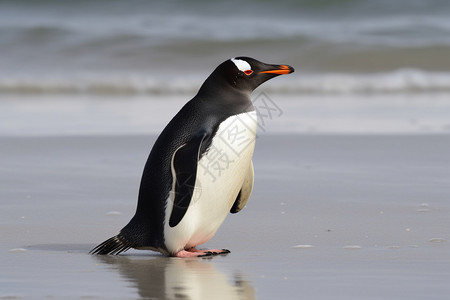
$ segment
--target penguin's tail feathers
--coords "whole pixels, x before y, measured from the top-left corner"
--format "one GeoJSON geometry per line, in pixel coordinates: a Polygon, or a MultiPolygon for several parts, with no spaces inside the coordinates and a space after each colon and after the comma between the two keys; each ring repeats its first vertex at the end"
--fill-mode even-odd
{"type": "Polygon", "coordinates": [[[114,236],[100,244],[90,251],[89,253],[95,255],[117,255],[131,248],[132,248],[132,246],[125,237],[120,234],[119,234],[115,236],[114,236]]]}

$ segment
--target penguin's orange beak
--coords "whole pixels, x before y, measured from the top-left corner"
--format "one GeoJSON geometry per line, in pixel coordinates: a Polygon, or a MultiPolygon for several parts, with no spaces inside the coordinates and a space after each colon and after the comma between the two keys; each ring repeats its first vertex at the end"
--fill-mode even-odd
{"type": "Polygon", "coordinates": [[[278,74],[278,75],[289,74],[294,72],[294,68],[288,65],[278,65],[277,68],[269,70],[258,72],[261,73],[278,74]]]}

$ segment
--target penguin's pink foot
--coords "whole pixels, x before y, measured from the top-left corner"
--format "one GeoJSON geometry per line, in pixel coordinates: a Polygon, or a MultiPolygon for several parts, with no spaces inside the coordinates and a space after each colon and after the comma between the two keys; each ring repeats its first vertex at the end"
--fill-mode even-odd
{"type": "Polygon", "coordinates": [[[221,255],[230,253],[230,251],[226,249],[217,249],[201,250],[194,248],[189,248],[191,249],[182,250],[178,252],[173,255],[175,257],[182,258],[203,257],[219,255],[221,255]]]}

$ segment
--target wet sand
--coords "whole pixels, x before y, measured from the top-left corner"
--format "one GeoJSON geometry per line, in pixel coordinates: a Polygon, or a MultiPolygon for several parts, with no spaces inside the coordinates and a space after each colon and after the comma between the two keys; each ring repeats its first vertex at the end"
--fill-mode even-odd
{"type": "Polygon", "coordinates": [[[169,259],[149,251],[130,251],[118,257],[97,257],[86,254],[96,244],[117,233],[129,220],[134,213],[142,168],[156,136],[0,137],[0,234],[0,298],[67,298],[130,299],[141,298],[170,299],[179,298],[200,299],[442,299],[450,295],[450,135],[312,135],[265,135],[258,137],[254,159],[255,171],[255,189],[247,207],[240,213],[229,216],[217,234],[205,247],[231,249],[230,255],[208,259],[169,259]]]}

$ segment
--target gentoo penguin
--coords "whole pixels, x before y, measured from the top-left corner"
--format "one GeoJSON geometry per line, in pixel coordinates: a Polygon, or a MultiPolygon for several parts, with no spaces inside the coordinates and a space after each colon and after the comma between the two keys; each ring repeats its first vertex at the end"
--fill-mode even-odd
{"type": "Polygon", "coordinates": [[[89,253],[96,254],[118,254],[131,248],[155,250],[169,256],[180,257],[195,257],[229,253],[229,250],[200,250],[195,248],[212,238],[229,212],[237,214],[246,204],[252,191],[254,178],[252,159],[257,125],[257,114],[250,98],[251,92],[262,83],[277,76],[294,72],[292,66],[266,64],[249,57],[237,57],[228,60],[219,65],[205,81],[194,98],[185,104],[164,129],[154,144],[145,166],[141,180],[136,213],[129,223],[115,236],[98,245],[89,253]]]}

